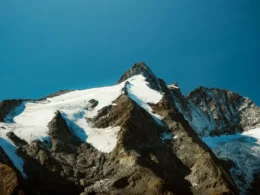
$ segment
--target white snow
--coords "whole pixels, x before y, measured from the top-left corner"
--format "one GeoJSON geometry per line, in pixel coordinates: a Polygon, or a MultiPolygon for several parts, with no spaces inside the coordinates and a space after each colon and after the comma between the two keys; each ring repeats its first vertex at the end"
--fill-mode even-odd
{"type": "Polygon", "coordinates": [[[158,124],[163,126],[163,124],[161,120],[161,116],[157,115],[152,112],[152,108],[147,104],[149,103],[153,103],[155,104],[159,102],[162,98],[162,94],[157,91],[152,89],[149,86],[148,88],[148,84],[145,80],[145,77],[141,75],[136,75],[138,76],[131,77],[131,78],[127,80],[130,84],[127,85],[128,96],[140,106],[145,110],[155,119],[158,124]]]}
{"type": "MultiPolygon", "coordinates": [[[[24,178],[26,178],[27,177],[23,170],[23,162],[22,158],[19,157],[16,152],[17,150],[17,149],[12,143],[8,141],[7,137],[3,136],[4,137],[0,137],[0,145],[3,149],[7,155],[13,163],[16,168],[20,171],[24,178]]],[[[4,123],[0,123],[0,126],[4,125],[2,124],[4,123]]],[[[2,129],[0,130],[1,132],[2,130],[2,129]]]]}
{"type": "Polygon", "coordinates": [[[6,129],[1,129],[0,133],[0,137],[8,140],[5,135],[7,132],[12,131],[19,137],[29,143],[35,140],[45,140],[49,138],[47,125],[53,118],[56,111],[59,110],[63,115],[72,129],[72,130],[81,140],[86,141],[102,152],[111,152],[115,146],[117,141],[117,132],[119,131],[119,127],[111,127],[104,129],[91,128],[87,122],[86,117],[94,117],[99,109],[109,105],[120,95],[123,84],[115,86],[84,90],[75,91],[55,97],[49,98],[45,101],[37,102],[28,102],[23,104],[13,113],[6,118],[6,123],[0,124],[6,129]],[[100,103],[94,109],[90,111],[85,108],[90,99],[95,99],[100,103]]]}
{"type": "Polygon", "coordinates": [[[241,134],[229,135],[224,135],[217,137],[204,137],[203,140],[214,152],[219,158],[226,158],[230,159],[234,162],[234,166],[231,170],[231,173],[236,183],[239,187],[241,191],[241,194],[246,194],[248,189],[253,181],[253,174],[260,171],[260,130],[258,127],[257,129],[253,129],[245,132],[241,134]],[[242,176],[243,180],[240,180],[242,176]]]}
{"type": "Polygon", "coordinates": [[[168,88],[173,88],[178,89],[180,88],[175,85],[173,83],[172,85],[168,85],[168,88]]]}
{"type": "MultiPolygon", "coordinates": [[[[18,169],[25,176],[23,172],[23,161],[16,153],[17,147],[6,136],[7,132],[12,131],[19,137],[30,143],[35,140],[47,141],[51,140],[48,134],[49,130],[47,126],[54,116],[56,111],[59,110],[66,121],[72,132],[84,142],[88,142],[94,147],[103,152],[110,153],[116,145],[117,141],[117,134],[121,127],[109,127],[104,129],[92,128],[87,122],[86,118],[92,118],[97,115],[98,110],[106,106],[111,105],[116,106],[116,104],[112,103],[116,98],[122,94],[122,89],[126,83],[121,83],[121,84],[109,87],[96,88],[92,89],[74,91],[44,100],[45,101],[31,102],[25,102],[6,118],[4,123],[0,123],[0,146],[2,147],[18,169]],[[94,99],[99,102],[95,108],[91,110],[86,109],[89,100],[94,99]]],[[[132,99],[145,110],[152,115],[155,120],[161,125],[163,125],[160,119],[160,116],[153,113],[151,108],[147,103],[157,103],[162,99],[162,94],[148,87],[144,77],[140,75],[138,75],[126,80],[131,83],[127,87],[129,97],[132,99]]]]}

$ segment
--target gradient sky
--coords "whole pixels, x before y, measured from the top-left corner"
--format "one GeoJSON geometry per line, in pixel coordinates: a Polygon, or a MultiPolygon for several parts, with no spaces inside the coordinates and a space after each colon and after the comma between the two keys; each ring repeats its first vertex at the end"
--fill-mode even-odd
{"type": "Polygon", "coordinates": [[[185,96],[190,91],[200,86],[226,88],[252,99],[260,106],[259,74],[260,70],[260,0],[137,0],[0,0],[0,82],[1,86],[0,100],[14,98],[38,98],[61,89],[80,89],[114,84],[124,72],[132,66],[134,62],[144,61],[153,71],[157,76],[163,78],[169,84],[177,80],[185,96]]]}

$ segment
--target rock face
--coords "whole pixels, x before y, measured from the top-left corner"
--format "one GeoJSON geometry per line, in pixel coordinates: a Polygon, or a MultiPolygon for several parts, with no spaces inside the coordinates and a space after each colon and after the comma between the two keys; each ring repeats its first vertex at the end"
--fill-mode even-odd
{"type": "Polygon", "coordinates": [[[24,193],[22,189],[20,187],[21,182],[18,174],[14,167],[12,162],[8,157],[2,148],[0,146],[0,194],[3,195],[23,195],[24,193]]]}
{"type": "Polygon", "coordinates": [[[27,145],[27,142],[26,141],[19,138],[19,136],[18,138],[16,134],[12,132],[8,132],[6,135],[10,140],[14,142],[15,145],[19,147],[22,146],[27,145]]]}
{"type": "Polygon", "coordinates": [[[192,186],[190,187],[193,194],[234,194],[238,193],[236,186],[233,181],[228,168],[218,159],[216,157],[208,147],[200,140],[198,136],[190,126],[183,116],[178,110],[174,103],[172,95],[164,96],[164,98],[158,105],[151,105],[157,113],[164,117],[164,122],[170,127],[170,131],[175,135],[175,139],[171,141],[173,151],[183,164],[187,167],[189,171],[184,178],[190,182],[192,186]]]}
{"type": "Polygon", "coordinates": [[[4,100],[6,101],[2,101],[0,104],[0,122],[5,122],[5,119],[8,115],[9,114],[13,111],[15,110],[15,108],[22,104],[23,101],[21,100],[4,100]]]}
{"type": "Polygon", "coordinates": [[[133,66],[133,67],[123,74],[117,83],[118,84],[123,82],[132,77],[136,75],[140,75],[140,74],[144,76],[149,84],[149,86],[153,89],[160,91],[161,91],[161,88],[157,78],[151,70],[144,62],[139,62],[141,63],[135,63],[133,66]]]}
{"type": "Polygon", "coordinates": [[[48,125],[49,129],[49,135],[51,136],[52,140],[52,142],[55,142],[56,140],[61,141],[67,144],[75,145],[79,145],[80,144],[80,140],[75,136],[73,134],[69,128],[65,120],[59,111],[57,111],[54,118],[52,119],[48,125]]]}
{"type": "Polygon", "coordinates": [[[10,195],[14,193],[18,184],[17,177],[15,171],[6,165],[0,163],[0,191],[2,195],[10,195]]]}
{"type": "Polygon", "coordinates": [[[179,110],[184,114],[187,120],[200,136],[216,136],[226,134],[233,134],[256,128],[260,126],[260,110],[258,106],[253,103],[250,99],[244,98],[238,94],[230,91],[215,88],[209,89],[211,88],[200,87],[189,94],[188,97],[183,97],[179,89],[172,88],[171,92],[177,105],[179,110]]]}

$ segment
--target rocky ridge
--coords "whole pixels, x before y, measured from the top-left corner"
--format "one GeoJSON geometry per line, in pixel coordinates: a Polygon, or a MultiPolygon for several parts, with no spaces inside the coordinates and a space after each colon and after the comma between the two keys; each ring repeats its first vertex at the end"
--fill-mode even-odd
{"type": "Polygon", "coordinates": [[[184,114],[187,120],[200,136],[214,136],[226,134],[233,134],[238,133],[259,127],[260,125],[260,108],[253,102],[249,98],[245,98],[236,93],[226,90],[214,88],[209,88],[201,87],[196,89],[192,92],[186,97],[181,94],[180,89],[176,89],[172,88],[171,92],[177,105],[179,110],[184,114]]]}

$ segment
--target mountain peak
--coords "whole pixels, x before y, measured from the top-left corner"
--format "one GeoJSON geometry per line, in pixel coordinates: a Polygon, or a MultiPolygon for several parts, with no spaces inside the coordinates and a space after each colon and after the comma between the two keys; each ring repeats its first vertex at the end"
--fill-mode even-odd
{"type": "Polygon", "coordinates": [[[138,62],[140,63],[136,63],[132,66],[131,70],[132,69],[144,70],[152,72],[150,68],[145,64],[147,63],[142,62],[138,62]]]}
{"type": "Polygon", "coordinates": [[[138,62],[140,63],[135,63],[131,68],[124,73],[116,84],[119,84],[136,75],[141,75],[145,77],[147,82],[149,83],[150,87],[156,90],[160,90],[160,87],[158,83],[158,79],[157,78],[149,67],[143,62],[138,62]]]}
{"type": "Polygon", "coordinates": [[[118,84],[123,82],[129,78],[133,76],[141,74],[142,75],[145,77],[151,77],[151,76],[155,77],[154,73],[151,70],[144,62],[139,62],[141,63],[136,63],[128,70],[123,74],[117,83],[118,84]]]}

